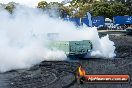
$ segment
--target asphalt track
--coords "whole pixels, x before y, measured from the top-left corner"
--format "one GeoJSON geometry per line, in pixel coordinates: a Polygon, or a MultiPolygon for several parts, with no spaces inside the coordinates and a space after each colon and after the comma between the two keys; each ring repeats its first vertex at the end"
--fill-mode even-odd
{"type": "Polygon", "coordinates": [[[131,80],[129,83],[124,84],[118,83],[120,84],[93,84],[85,83],[82,85],[78,84],[75,78],[75,74],[77,67],[81,64],[86,70],[87,74],[129,74],[132,80],[132,36],[128,35],[125,35],[125,33],[119,32],[102,32],[101,31],[100,36],[103,36],[107,34],[110,34],[110,40],[114,41],[115,42],[116,50],[116,57],[112,59],[104,58],[99,58],[93,59],[88,58],[87,60],[77,60],[57,62],[57,61],[52,62],[48,61],[41,62],[40,64],[34,66],[29,69],[14,70],[0,74],[0,88],[132,88],[132,84],[131,80]]]}

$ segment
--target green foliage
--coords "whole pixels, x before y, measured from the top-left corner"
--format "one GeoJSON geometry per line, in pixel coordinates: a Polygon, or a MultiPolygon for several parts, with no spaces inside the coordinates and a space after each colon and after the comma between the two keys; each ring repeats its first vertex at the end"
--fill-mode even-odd
{"type": "Polygon", "coordinates": [[[71,1],[69,6],[64,6],[63,4],[56,2],[46,3],[48,2],[42,1],[38,4],[38,7],[43,9],[44,8],[58,7],[59,10],[61,14],[67,13],[69,15],[73,17],[81,17],[85,16],[88,11],[91,11],[92,12],[94,16],[104,16],[110,18],[114,17],[112,16],[123,15],[129,15],[130,13],[129,8],[123,4],[116,1],[110,0],[112,1],[102,0],[98,1],[94,0],[73,0],[71,1]]]}
{"type": "Polygon", "coordinates": [[[15,7],[16,3],[14,2],[9,2],[9,3],[5,5],[5,9],[8,11],[10,11],[8,12],[12,14],[14,9],[15,9],[15,7]]]}
{"type": "Polygon", "coordinates": [[[72,13],[70,9],[68,8],[70,7],[65,6],[61,6],[60,9],[61,16],[64,17],[65,13],[66,14],[70,16],[72,15],[72,13]]]}
{"type": "Polygon", "coordinates": [[[121,15],[120,16],[128,15],[129,10],[130,9],[123,4],[121,3],[115,3],[111,5],[111,9],[113,10],[113,16],[121,15]]]}
{"type": "MultiPolygon", "coordinates": [[[[58,9],[55,11],[58,11],[61,17],[63,17],[65,13],[66,14],[70,15],[71,14],[69,8],[67,6],[63,6],[63,4],[56,2],[52,2],[48,3],[45,1],[41,1],[40,3],[39,1],[37,8],[41,8],[40,9],[49,11],[51,9],[58,9]]],[[[49,13],[50,15],[50,12],[49,13]]]]}
{"type": "Polygon", "coordinates": [[[83,3],[83,4],[88,3],[92,3],[96,1],[97,0],[72,0],[71,3],[72,4],[83,3]]]}
{"type": "Polygon", "coordinates": [[[48,5],[49,4],[45,1],[41,1],[40,3],[39,1],[37,8],[45,9],[48,5]]]}
{"type": "Polygon", "coordinates": [[[79,3],[77,7],[77,8],[75,7],[74,9],[77,9],[78,8],[78,11],[74,14],[72,15],[75,17],[81,17],[81,18],[86,15],[86,13],[90,10],[92,5],[87,3],[86,4],[80,3],[79,3]]]}
{"type": "Polygon", "coordinates": [[[87,12],[91,10],[92,4],[96,1],[94,0],[74,0],[71,2],[69,7],[73,9],[71,9],[72,15],[74,17],[81,17],[81,18],[86,15],[87,12]],[[73,14],[73,12],[74,12],[74,13],[73,14]]]}
{"type": "MultiPolygon", "coordinates": [[[[38,4],[37,8],[39,8],[43,10],[54,8],[56,7],[60,13],[61,17],[62,17],[66,14],[70,15],[68,16],[77,17],[81,17],[85,16],[88,11],[93,12],[91,13],[95,16],[104,16],[110,18],[114,17],[112,16],[123,15],[132,15],[132,0],[127,0],[125,3],[125,0],[116,0],[112,1],[112,0],[111,1],[105,0],[95,1],[97,0],[73,0],[71,1],[69,6],[66,6],[60,3],[56,2],[52,2],[48,3],[45,1],[40,1],[38,4]]],[[[11,13],[13,13],[14,8],[15,10],[16,3],[12,2],[11,2],[7,4],[1,4],[0,6],[5,8],[5,9],[11,13]]]]}
{"type": "Polygon", "coordinates": [[[93,15],[96,16],[104,16],[109,18],[113,18],[113,16],[121,15],[120,16],[128,15],[129,10],[128,7],[127,7],[123,4],[122,3],[118,3],[114,2],[115,3],[101,2],[97,2],[99,3],[95,3],[93,6],[93,15]]]}
{"type": "Polygon", "coordinates": [[[114,0],[118,3],[119,2],[123,4],[127,7],[129,8],[129,12],[128,15],[132,15],[132,0],[114,0]]]}

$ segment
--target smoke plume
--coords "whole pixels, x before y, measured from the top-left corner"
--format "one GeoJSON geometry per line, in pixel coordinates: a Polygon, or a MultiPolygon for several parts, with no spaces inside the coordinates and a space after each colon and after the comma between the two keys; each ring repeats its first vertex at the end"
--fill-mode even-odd
{"type": "Polygon", "coordinates": [[[58,33],[59,35],[60,36],[56,39],[59,40],[67,41],[78,40],[91,40],[93,44],[93,50],[91,53],[92,56],[96,56],[103,57],[112,58],[115,56],[114,52],[115,48],[113,42],[109,40],[108,35],[104,37],[100,38],[99,39],[98,33],[96,28],[89,28],[85,26],[78,28],[73,24],[75,23],[68,22],[58,18],[52,18],[35,8],[31,8],[23,6],[17,6],[12,15],[10,14],[5,10],[1,9],[0,12],[0,20],[1,18],[0,27],[0,72],[3,72],[14,69],[18,69],[27,68],[42,61],[49,60],[47,61],[56,60],[66,60],[66,56],[63,51],[58,51],[60,50],[55,51],[51,51],[47,46],[49,41],[47,38],[47,33],[58,33]]]}

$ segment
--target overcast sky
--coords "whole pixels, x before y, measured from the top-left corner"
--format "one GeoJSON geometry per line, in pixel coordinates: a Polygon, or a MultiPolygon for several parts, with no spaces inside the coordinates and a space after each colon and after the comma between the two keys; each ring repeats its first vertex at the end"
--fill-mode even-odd
{"type": "Polygon", "coordinates": [[[39,1],[43,1],[52,2],[60,2],[64,0],[0,0],[0,3],[6,3],[14,1],[12,2],[14,2],[23,4],[29,6],[36,6],[39,1]]]}

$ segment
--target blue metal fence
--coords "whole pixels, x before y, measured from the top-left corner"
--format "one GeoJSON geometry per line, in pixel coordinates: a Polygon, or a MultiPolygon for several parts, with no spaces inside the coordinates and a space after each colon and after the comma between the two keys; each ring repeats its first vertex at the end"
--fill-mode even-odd
{"type": "Polygon", "coordinates": [[[82,24],[84,24],[88,26],[89,26],[89,22],[88,17],[83,17],[82,20],[82,24]]]}
{"type": "MultiPolygon", "coordinates": [[[[83,24],[87,25],[88,26],[89,26],[89,22],[88,17],[83,17],[82,19],[80,18],[64,18],[64,20],[73,22],[73,24],[74,22],[76,26],[81,26],[83,24]]],[[[103,26],[105,25],[105,18],[101,16],[96,16],[98,17],[92,17],[92,25],[96,27],[103,26]]]]}
{"type": "Polygon", "coordinates": [[[132,24],[132,16],[115,16],[113,19],[113,23],[116,24],[122,25],[125,24],[132,24]]]}
{"type": "Polygon", "coordinates": [[[97,17],[92,17],[92,22],[93,26],[97,27],[102,26],[106,25],[105,24],[105,18],[102,16],[95,16],[97,17]]]}
{"type": "Polygon", "coordinates": [[[81,19],[79,18],[69,18],[69,21],[74,22],[76,26],[80,26],[81,24],[81,19]]]}

